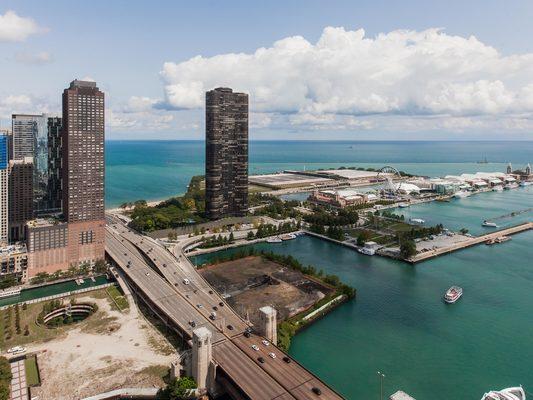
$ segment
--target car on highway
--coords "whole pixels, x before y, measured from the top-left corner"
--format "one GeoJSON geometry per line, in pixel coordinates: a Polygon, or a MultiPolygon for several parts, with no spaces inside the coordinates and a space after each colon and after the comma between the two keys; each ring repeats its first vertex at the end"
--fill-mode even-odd
{"type": "Polygon", "coordinates": [[[288,356],[284,356],[283,359],[283,361],[287,363],[291,363],[291,360],[288,356]]]}
{"type": "Polygon", "coordinates": [[[253,350],[258,351],[259,349],[260,348],[256,345],[254,344],[251,346],[253,350]]]}
{"type": "Polygon", "coordinates": [[[313,387],[312,390],[313,393],[319,396],[320,396],[322,392],[321,391],[318,387],[313,387]]]}
{"type": "Polygon", "coordinates": [[[190,280],[187,278],[185,278],[184,277],[183,282],[185,285],[189,285],[190,284],[190,280]]]}
{"type": "Polygon", "coordinates": [[[200,304],[197,304],[197,307],[200,309],[204,307],[200,304]]]}
{"type": "Polygon", "coordinates": [[[264,340],[266,339],[262,340],[263,345],[268,346],[269,346],[270,343],[266,340],[264,340]]]}
{"type": "Polygon", "coordinates": [[[217,315],[216,312],[211,312],[210,316],[208,317],[212,320],[215,320],[217,315]]]}
{"type": "Polygon", "coordinates": [[[277,357],[275,353],[271,352],[270,351],[269,355],[272,359],[276,359],[277,357]]]}
{"type": "Polygon", "coordinates": [[[227,329],[231,331],[232,330],[235,328],[230,324],[228,326],[227,324],[227,329]]]}
{"type": "Polygon", "coordinates": [[[263,357],[258,357],[258,359],[257,359],[260,363],[264,363],[265,361],[263,357]]]}
{"type": "Polygon", "coordinates": [[[25,352],[26,350],[26,348],[22,346],[15,346],[7,350],[8,353],[13,354],[20,354],[25,352]]]}

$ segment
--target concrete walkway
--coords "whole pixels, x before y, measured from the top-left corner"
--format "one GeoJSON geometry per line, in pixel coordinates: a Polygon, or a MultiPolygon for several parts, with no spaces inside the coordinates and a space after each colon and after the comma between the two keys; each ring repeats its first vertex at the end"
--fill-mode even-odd
{"type": "Polygon", "coordinates": [[[25,358],[20,360],[11,362],[10,364],[13,377],[11,381],[11,400],[28,400],[28,389],[26,379],[25,362],[25,358]]]}

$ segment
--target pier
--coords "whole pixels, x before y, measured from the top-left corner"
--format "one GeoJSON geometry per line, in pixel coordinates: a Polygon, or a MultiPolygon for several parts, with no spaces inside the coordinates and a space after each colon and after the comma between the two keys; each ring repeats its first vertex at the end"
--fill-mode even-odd
{"type": "Polygon", "coordinates": [[[527,222],[515,226],[494,231],[488,234],[470,238],[467,240],[445,247],[435,249],[419,253],[405,261],[407,261],[414,264],[452,252],[473,246],[481,243],[485,243],[486,241],[495,239],[502,236],[507,236],[533,229],[533,222],[527,222]]]}

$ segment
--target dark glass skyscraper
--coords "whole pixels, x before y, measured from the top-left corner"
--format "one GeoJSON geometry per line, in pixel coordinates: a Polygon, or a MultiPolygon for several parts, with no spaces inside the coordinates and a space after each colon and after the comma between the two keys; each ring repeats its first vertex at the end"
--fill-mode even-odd
{"type": "Polygon", "coordinates": [[[47,200],[48,210],[51,212],[61,212],[62,194],[61,184],[62,174],[61,163],[62,155],[61,132],[62,122],[62,118],[54,117],[50,117],[48,120],[48,173],[47,200]]]}
{"type": "Polygon", "coordinates": [[[235,93],[229,88],[217,88],[206,93],[206,215],[211,219],[217,219],[230,216],[246,216],[248,205],[248,95],[244,93],[235,93]]]}

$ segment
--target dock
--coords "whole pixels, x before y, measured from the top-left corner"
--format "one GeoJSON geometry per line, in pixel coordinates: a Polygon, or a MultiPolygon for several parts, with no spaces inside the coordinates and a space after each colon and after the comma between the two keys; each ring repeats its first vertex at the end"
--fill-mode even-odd
{"type": "Polygon", "coordinates": [[[533,229],[533,222],[527,222],[511,227],[502,229],[480,236],[470,238],[467,240],[452,245],[447,247],[443,247],[419,253],[405,261],[407,261],[414,264],[452,252],[473,246],[482,243],[484,243],[489,240],[493,240],[499,237],[512,235],[532,229],[533,229]]]}

